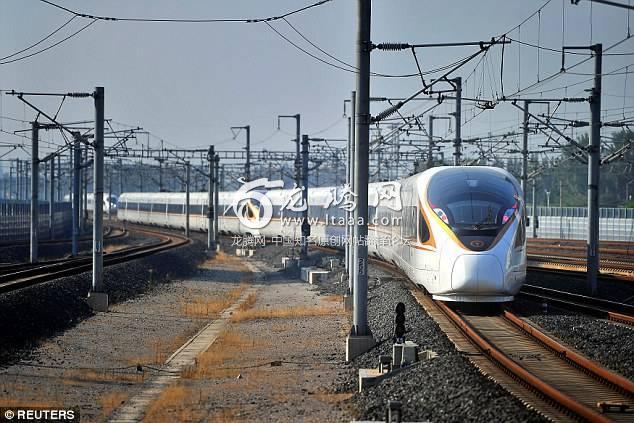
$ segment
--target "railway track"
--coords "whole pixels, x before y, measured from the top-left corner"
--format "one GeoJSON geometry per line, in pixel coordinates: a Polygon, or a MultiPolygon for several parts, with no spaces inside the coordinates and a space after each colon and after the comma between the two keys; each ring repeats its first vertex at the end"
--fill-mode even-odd
{"type": "MultiPolygon", "coordinates": [[[[444,314],[480,352],[485,357],[496,365],[501,371],[510,376],[534,394],[563,411],[572,418],[595,422],[634,422],[634,383],[623,377],[611,372],[560,344],[508,310],[498,315],[483,315],[462,313],[441,302],[433,301],[434,306],[444,314]]],[[[530,403],[531,398],[524,398],[530,403]]]]}
{"type": "MultiPolygon", "coordinates": [[[[410,289],[413,295],[455,344],[458,349],[466,353],[474,364],[525,402],[540,410],[550,418],[562,421],[622,422],[634,422],[634,383],[588,359],[556,341],[509,310],[500,313],[470,314],[457,311],[443,302],[433,300],[418,287],[410,282],[410,289]]],[[[393,265],[373,259],[373,263],[403,278],[403,273],[393,265]]],[[[587,304],[574,294],[569,294],[579,305],[595,311],[599,310],[597,303],[587,304]]],[[[606,307],[614,308],[615,304],[602,301],[603,313],[606,307]]],[[[559,298],[552,291],[548,290],[550,297],[559,298]]],[[[628,305],[615,303],[626,307],[626,311],[632,311],[628,305]]],[[[534,288],[529,286],[528,290],[540,291],[539,287],[534,288]]],[[[569,304],[570,298],[558,300],[569,304]]]]}
{"type": "MultiPolygon", "coordinates": [[[[104,239],[115,239],[123,237],[127,235],[126,231],[124,229],[113,227],[107,226],[104,231],[104,239]]],[[[66,239],[39,240],[39,245],[47,245],[68,244],[72,243],[72,239],[66,239]]],[[[25,240],[22,241],[0,242],[0,248],[4,247],[23,246],[28,246],[30,241],[25,240]]],[[[79,238],[79,242],[84,242],[92,240],[92,235],[79,238]]]]}
{"type": "Polygon", "coordinates": [[[528,284],[524,284],[521,290],[517,295],[518,297],[541,302],[546,302],[563,308],[581,312],[598,317],[634,326],[634,305],[611,301],[557,290],[528,284]]]}
{"type": "MultiPolygon", "coordinates": [[[[48,262],[24,265],[25,264],[4,266],[0,268],[0,293],[6,293],[62,277],[74,275],[92,270],[92,256],[87,256],[63,260],[55,260],[48,262]]],[[[158,238],[158,241],[121,249],[104,255],[104,267],[136,259],[181,246],[191,242],[183,236],[164,233],[152,230],[135,228],[134,232],[158,238]]]]}
{"type": "MultiPolygon", "coordinates": [[[[527,270],[534,272],[562,274],[581,276],[585,277],[587,271],[586,258],[569,257],[558,255],[534,255],[528,255],[527,270]]],[[[634,280],[634,264],[630,261],[607,259],[600,259],[600,277],[605,279],[626,280],[634,280]]]]}

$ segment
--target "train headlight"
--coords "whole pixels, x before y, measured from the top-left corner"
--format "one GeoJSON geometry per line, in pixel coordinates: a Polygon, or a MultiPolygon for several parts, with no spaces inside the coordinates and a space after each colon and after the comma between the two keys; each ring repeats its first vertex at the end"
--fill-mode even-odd
{"type": "Polygon", "coordinates": [[[441,220],[447,224],[449,224],[448,218],[445,212],[440,208],[434,208],[433,210],[438,216],[441,220]]]}
{"type": "Polygon", "coordinates": [[[508,222],[511,217],[512,217],[516,210],[515,208],[511,208],[507,209],[502,218],[502,223],[504,224],[508,222]]]}

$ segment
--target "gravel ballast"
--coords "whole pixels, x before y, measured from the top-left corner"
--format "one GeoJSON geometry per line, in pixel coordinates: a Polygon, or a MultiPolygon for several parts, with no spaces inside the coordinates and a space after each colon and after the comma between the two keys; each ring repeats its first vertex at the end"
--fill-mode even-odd
{"type": "MultiPolygon", "coordinates": [[[[0,295],[0,331],[3,335],[3,341],[0,347],[0,364],[16,357],[16,353],[27,352],[44,337],[52,335],[72,326],[93,313],[85,302],[92,283],[92,272],[86,272],[81,274],[67,277],[0,295]]],[[[133,297],[157,285],[170,280],[174,277],[187,275],[196,269],[196,264],[203,259],[203,247],[199,242],[195,242],[186,246],[129,262],[104,267],[104,284],[111,303],[116,303],[133,297]]]]}
{"type": "Polygon", "coordinates": [[[548,333],[553,335],[567,345],[572,347],[588,358],[597,362],[605,367],[623,375],[634,381],[634,327],[629,326],[551,307],[547,314],[543,313],[540,306],[528,301],[516,300],[515,307],[530,321],[548,333]]]}

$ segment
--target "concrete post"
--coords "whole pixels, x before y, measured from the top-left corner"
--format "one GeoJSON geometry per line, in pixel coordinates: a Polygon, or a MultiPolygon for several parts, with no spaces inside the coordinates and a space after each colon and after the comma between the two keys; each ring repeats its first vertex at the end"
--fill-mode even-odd
{"type": "Polygon", "coordinates": [[[55,157],[51,157],[50,161],[49,200],[49,239],[54,239],[55,235],[54,209],[55,201],[55,157]]]}
{"type": "Polygon", "coordinates": [[[598,291],[597,280],[599,269],[599,190],[601,131],[601,106],[602,84],[601,78],[602,66],[602,44],[596,44],[592,46],[595,57],[595,69],[594,84],[590,101],[591,117],[591,124],[590,143],[588,151],[588,234],[587,257],[587,285],[588,291],[591,296],[596,296],[598,291]]]}
{"type": "Polygon", "coordinates": [[[454,166],[460,166],[461,162],[461,108],[462,86],[462,77],[458,77],[453,79],[456,86],[456,110],[454,115],[456,124],[454,146],[454,166]]]}
{"type": "Polygon", "coordinates": [[[185,198],[186,196],[185,207],[185,235],[188,239],[190,235],[190,179],[191,175],[190,162],[188,161],[185,166],[186,170],[186,193],[185,198]]]}
{"type": "Polygon", "coordinates": [[[104,161],[104,87],[96,87],[94,92],[95,110],[94,166],[93,197],[94,210],[93,213],[93,270],[92,291],[89,293],[88,302],[92,309],[96,311],[108,311],[108,294],[104,292],[103,277],[103,221],[104,161]]]}
{"type": "Polygon", "coordinates": [[[214,222],[214,215],[216,211],[213,203],[214,183],[214,164],[215,148],[212,144],[209,148],[207,157],[208,161],[208,197],[207,201],[208,207],[207,219],[208,223],[207,244],[207,249],[209,253],[215,251],[215,243],[216,241],[214,237],[215,233],[214,222]]]}
{"type": "Polygon", "coordinates": [[[357,126],[355,156],[355,174],[357,197],[357,203],[354,211],[356,231],[354,243],[354,249],[357,253],[353,269],[356,276],[353,298],[353,325],[347,340],[346,357],[348,361],[368,350],[375,344],[367,319],[368,257],[367,237],[368,231],[368,191],[369,169],[369,130],[371,121],[370,108],[370,64],[371,42],[371,0],[358,0],[357,64],[358,71],[357,78],[357,126]]]}
{"type": "Polygon", "coordinates": [[[39,132],[39,124],[36,122],[32,122],[32,134],[31,157],[31,211],[30,234],[30,262],[35,264],[38,260],[39,219],[39,160],[38,156],[39,132]]]}
{"type": "Polygon", "coordinates": [[[309,139],[308,135],[303,135],[302,140],[302,202],[306,207],[302,214],[301,240],[300,241],[301,248],[300,259],[303,263],[308,257],[308,238],[310,235],[310,226],[308,220],[308,184],[309,186],[308,177],[309,179],[308,170],[309,139]]]}

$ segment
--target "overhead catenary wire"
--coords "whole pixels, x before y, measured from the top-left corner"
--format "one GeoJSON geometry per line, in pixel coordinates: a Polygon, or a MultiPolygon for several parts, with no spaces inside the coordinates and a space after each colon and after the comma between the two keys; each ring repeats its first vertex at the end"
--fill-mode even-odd
{"type": "Polygon", "coordinates": [[[283,19],[290,16],[301,13],[307,10],[320,6],[334,0],[321,0],[279,15],[274,15],[266,17],[256,18],[208,18],[200,19],[178,18],[134,18],[110,16],[103,16],[88,14],[70,9],[48,0],[41,0],[39,1],[79,17],[90,19],[108,21],[168,23],[250,23],[269,22],[283,19]]]}
{"type": "Polygon", "coordinates": [[[76,36],[94,24],[98,20],[92,20],[78,30],[68,36],[57,42],[47,47],[30,54],[13,59],[9,60],[0,61],[0,65],[4,65],[12,63],[26,59],[42,53],[47,51],[55,47],[76,36]]]}
{"type": "Polygon", "coordinates": [[[23,49],[3,57],[0,57],[0,62],[10,58],[20,54],[33,48],[39,45],[51,37],[71,23],[71,22],[78,17],[73,16],[63,24],[47,35],[45,37],[23,49]]]}

